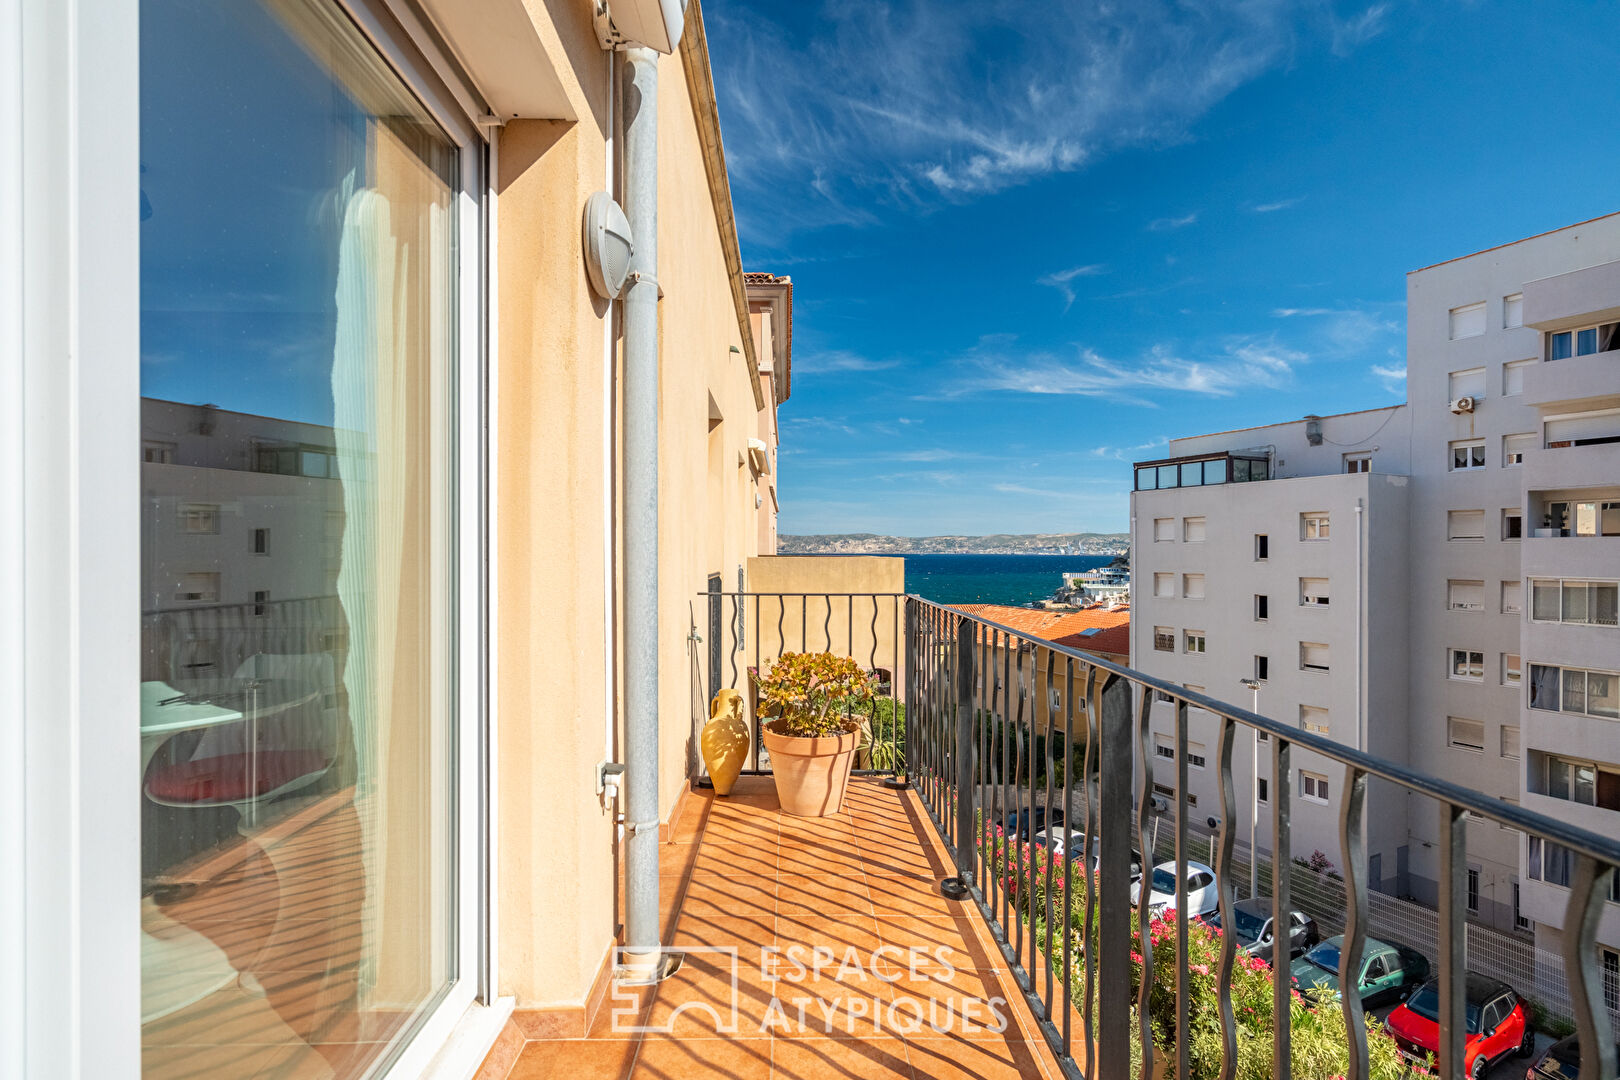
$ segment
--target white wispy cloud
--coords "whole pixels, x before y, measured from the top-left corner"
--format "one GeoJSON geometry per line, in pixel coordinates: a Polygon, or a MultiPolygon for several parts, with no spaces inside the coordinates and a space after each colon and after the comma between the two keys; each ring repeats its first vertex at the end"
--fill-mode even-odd
{"type": "Polygon", "coordinates": [[[1404,332],[1403,322],[1397,317],[1398,305],[1376,305],[1336,307],[1278,308],[1272,311],[1273,316],[1280,319],[1309,319],[1315,323],[1311,332],[1322,350],[1341,356],[1350,356],[1360,353],[1404,332]]]}
{"type": "Polygon", "coordinates": [[[1382,382],[1385,389],[1394,393],[1404,393],[1406,383],[1407,371],[1404,365],[1399,367],[1382,365],[1374,365],[1369,369],[1371,374],[1382,382]]]}
{"type": "Polygon", "coordinates": [[[1047,353],[1014,354],[1000,348],[978,348],[962,360],[967,374],[946,392],[949,396],[993,392],[1095,397],[1139,404],[1151,404],[1154,391],[1224,397],[1259,387],[1278,387],[1291,381],[1295,367],[1310,360],[1306,353],[1280,344],[1274,337],[1249,336],[1225,339],[1214,351],[1189,357],[1170,344],[1153,345],[1144,355],[1128,362],[1107,357],[1090,348],[1080,348],[1072,359],[1047,353]]]}
{"type": "Polygon", "coordinates": [[[1140,460],[1139,455],[1149,451],[1156,450],[1167,446],[1168,437],[1159,437],[1147,442],[1129,446],[1118,447],[1105,445],[1094,447],[1088,452],[1090,456],[1114,461],[1140,460]]]}
{"type": "Polygon", "coordinates": [[[772,17],[771,6],[715,3],[706,13],[732,184],[739,193],[760,195],[757,218],[740,199],[745,240],[769,243],[798,228],[880,221],[879,207],[923,207],[941,201],[959,201],[1056,173],[1078,170],[1124,148],[1171,145],[1188,139],[1200,118],[1234,91],[1289,63],[1304,42],[1323,41],[1344,50],[1379,33],[1386,19],[1383,3],[1340,18],[1330,0],[1139,0],[1126,4],[1089,0],[1041,5],[1035,17],[1024,4],[942,4],[929,0],[824,0],[794,6],[814,21],[813,32],[772,17]]]}
{"type": "Polygon", "coordinates": [[[1330,45],[1335,55],[1343,56],[1376,37],[1385,30],[1385,18],[1391,6],[1387,3],[1377,3],[1344,20],[1330,14],[1331,26],[1330,45]]]}
{"type": "Polygon", "coordinates": [[[1076,278],[1096,276],[1106,273],[1107,267],[1103,264],[1088,264],[1045,275],[1037,279],[1037,284],[1057,289],[1065,297],[1065,311],[1075,301],[1076,293],[1072,283],[1076,278]]]}
{"type": "Polygon", "coordinates": [[[1266,203],[1255,204],[1248,207],[1250,212],[1263,214],[1277,212],[1298,205],[1304,201],[1304,196],[1300,196],[1266,203]]]}
{"type": "Polygon", "coordinates": [[[1146,227],[1150,231],[1160,232],[1167,231],[1172,231],[1184,228],[1196,223],[1199,214],[1195,211],[1182,216],[1158,218],[1150,221],[1146,227]]]}
{"type": "Polygon", "coordinates": [[[889,369],[899,366],[901,361],[895,358],[873,359],[846,349],[833,349],[804,353],[795,360],[795,368],[801,373],[844,372],[869,372],[889,369]]]}

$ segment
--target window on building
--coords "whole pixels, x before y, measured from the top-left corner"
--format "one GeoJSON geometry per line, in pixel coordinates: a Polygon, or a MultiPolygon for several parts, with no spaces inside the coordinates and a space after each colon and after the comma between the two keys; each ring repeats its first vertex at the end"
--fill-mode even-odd
{"type": "Polygon", "coordinates": [[[1257,789],[1257,799],[1261,804],[1269,803],[1269,784],[1267,778],[1261,777],[1256,779],[1257,789]]]}
{"type": "Polygon", "coordinates": [[[1261,655],[1254,656],[1254,678],[1259,681],[1264,681],[1268,680],[1269,662],[1268,657],[1261,655]]]}
{"type": "Polygon", "coordinates": [[[1450,442],[1450,471],[1464,471],[1483,470],[1485,466],[1485,443],[1483,438],[1450,442]]]}
{"type": "Polygon", "coordinates": [[[1615,350],[1620,347],[1620,323],[1604,323],[1550,334],[1547,359],[1557,360],[1615,350]]]}
{"type": "Polygon", "coordinates": [[[1523,326],[1523,293],[1515,293],[1503,297],[1503,328],[1517,328],[1523,326]]]}
{"type": "Polygon", "coordinates": [[[1530,664],[1530,708],[1545,711],[1570,713],[1606,719],[1620,719],[1620,674],[1536,664],[1530,664]]]}
{"type": "Polygon", "coordinates": [[[255,590],[253,594],[253,615],[257,617],[262,617],[266,615],[268,610],[270,595],[269,590],[255,590]]]}
{"type": "Polygon", "coordinates": [[[270,529],[261,527],[252,529],[252,537],[251,550],[254,555],[268,555],[270,550],[270,529]]]}
{"type": "Polygon", "coordinates": [[[1269,559],[1269,538],[1267,534],[1255,534],[1255,557],[1256,561],[1263,561],[1269,559]]]}
{"type": "Polygon", "coordinates": [[[1448,512],[1448,541],[1478,541],[1484,539],[1484,510],[1453,510],[1448,512]]]}
{"type": "Polygon", "coordinates": [[[1545,793],[1552,798],[1610,810],[1620,810],[1620,771],[1610,768],[1602,768],[1594,762],[1548,755],[1545,764],[1545,793]]]}
{"type": "Polygon", "coordinates": [[[1448,672],[1450,678],[1475,681],[1483,681],[1483,651],[1453,648],[1448,651],[1450,659],[1448,672]]]}
{"type": "Polygon", "coordinates": [[[1527,875],[1533,880],[1541,880],[1548,884],[1568,887],[1572,876],[1573,861],[1572,852],[1560,845],[1543,841],[1540,837],[1530,836],[1528,840],[1526,866],[1527,875]]]}
{"type": "Polygon", "coordinates": [[[1532,579],[1532,621],[1557,622],[1614,628],[1620,620],[1620,583],[1558,579],[1532,579]]]}
{"type": "Polygon", "coordinates": [[[1600,958],[1605,1005],[1611,1012],[1620,1011],[1620,952],[1605,948],[1600,948],[1600,958]]]}
{"type": "Polygon", "coordinates": [[[1190,768],[1203,769],[1207,767],[1207,759],[1204,743],[1189,741],[1187,745],[1187,761],[1190,768]]]}
{"type": "Polygon", "coordinates": [[[1505,724],[1500,727],[1499,734],[1499,753],[1502,758],[1517,760],[1520,756],[1520,729],[1518,725],[1509,725],[1505,724]]]}
{"type": "Polygon", "coordinates": [[[1522,601],[1523,587],[1520,581],[1505,581],[1501,583],[1500,602],[1501,613],[1518,615],[1522,613],[1522,601]]]}
{"type": "Polygon", "coordinates": [[[1171,736],[1160,734],[1155,734],[1155,752],[1157,757],[1173,761],[1175,757],[1174,741],[1171,736]]]}
{"type": "Polygon", "coordinates": [[[1183,522],[1183,537],[1185,542],[1192,543],[1204,542],[1206,537],[1206,517],[1186,517],[1183,522]]]}
{"type": "Polygon", "coordinates": [[[1330,670],[1329,657],[1329,649],[1327,644],[1300,642],[1300,667],[1304,670],[1320,672],[1326,672],[1330,670]]]}
{"type": "Polygon", "coordinates": [[[1186,630],[1184,634],[1184,652],[1202,654],[1206,651],[1205,633],[1200,630],[1186,630]]]}
{"type": "Polygon", "coordinates": [[[1182,580],[1183,587],[1182,592],[1184,598],[1193,599],[1203,599],[1205,595],[1205,574],[1184,574],[1182,580]]]}
{"type": "Polygon", "coordinates": [[[1505,541],[1521,540],[1523,536],[1522,511],[1517,508],[1504,508],[1501,513],[1501,538],[1505,541]]]}
{"type": "Polygon", "coordinates": [[[1330,736],[1329,713],[1328,708],[1306,705],[1300,705],[1299,710],[1299,726],[1303,730],[1324,736],[1330,736]]]}
{"type": "Polygon", "coordinates": [[[1484,611],[1483,581],[1469,580],[1450,580],[1448,584],[1447,605],[1451,611],[1484,611]]]}
{"type": "Polygon", "coordinates": [[[1503,467],[1508,468],[1522,466],[1525,452],[1536,448],[1537,437],[1534,433],[1524,434],[1503,435],[1503,467]]]}
{"type": "Polygon", "coordinates": [[[1155,542],[1173,542],[1175,538],[1175,518],[1155,518],[1154,523],[1154,532],[1153,536],[1155,542]]]}
{"type": "Polygon", "coordinates": [[[1608,444],[1620,441],[1620,410],[1606,409],[1562,416],[1543,420],[1543,445],[1547,448],[1558,448],[1608,444]]]}
{"type": "Polygon", "coordinates": [[[1466,871],[1466,888],[1465,892],[1467,912],[1478,915],[1480,899],[1480,870],[1470,866],[1466,871]]]}
{"type": "Polygon", "coordinates": [[[215,534],[219,533],[220,509],[219,504],[191,503],[181,504],[179,514],[182,531],[189,534],[215,534]]]}
{"type": "Polygon", "coordinates": [[[1528,368],[1538,362],[1532,359],[1505,362],[1502,366],[1502,384],[1504,396],[1518,395],[1522,394],[1525,375],[1528,368]]]}
{"type": "Polygon", "coordinates": [[[1269,617],[1269,599],[1267,595],[1263,594],[1254,594],[1254,618],[1258,621],[1266,621],[1269,617]]]}
{"type": "Polygon", "coordinates": [[[1162,626],[1154,626],[1154,647],[1155,651],[1170,652],[1175,652],[1175,634],[1173,628],[1162,626]]]}
{"type": "Polygon", "coordinates": [[[1450,309],[1449,317],[1449,337],[1454,340],[1482,335],[1486,328],[1486,304],[1482,301],[1450,309]]]}
{"type": "Polygon", "coordinates": [[[174,464],[177,447],[176,443],[163,441],[147,440],[143,444],[143,462],[150,464],[174,464]]]}
{"type": "Polygon", "coordinates": [[[1300,514],[1301,532],[1301,540],[1327,540],[1330,534],[1329,514],[1325,512],[1308,512],[1300,514]]]}
{"type": "Polygon", "coordinates": [[[216,572],[189,572],[181,575],[176,591],[175,597],[177,601],[193,603],[218,603],[220,592],[220,574],[216,572]]]}
{"type": "Polygon", "coordinates": [[[1533,923],[1521,913],[1520,900],[1520,882],[1516,879],[1511,882],[1511,889],[1514,925],[1515,930],[1526,932],[1533,930],[1533,923]]]}
{"type": "Polygon", "coordinates": [[[1451,403],[1466,397],[1477,401],[1483,399],[1486,393],[1486,370],[1480,367],[1450,373],[1448,377],[1448,396],[1451,403]]]}
{"type": "Polygon", "coordinates": [[[1472,752],[1483,753],[1485,747],[1484,734],[1484,726],[1481,721],[1457,717],[1448,717],[1447,725],[1448,745],[1454,748],[1472,752]]]}
{"type": "Polygon", "coordinates": [[[1503,686],[1517,687],[1522,683],[1522,664],[1520,654],[1502,653],[1502,659],[1501,682],[1503,686]]]}
{"type": "Polygon", "coordinates": [[[1326,804],[1329,800],[1329,781],[1325,775],[1309,771],[1301,770],[1299,774],[1301,796],[1304,800],[1326,804]]]}
{"type": "Polygon", "coordinates": [[[1357,452],[1348,452],[1342,455],[1344,473],[1370,473],[1371,457],[1371,451],[1359,451],[1357,452]]]}
{"type": "Polygon", "coordinates": [[[1300,578],[1299,583],[1299,602],[1301,606],[1326,607],[1330,605],[1329,586],[1328,578],[1300,578]]]}
{"type": "Polygon", "coordinates": [[[1153,576],[1153,595],[1158,598],[1173,598],[1175,594],[1175,574],[1168,572],[1155,572],[1153,576]]]}

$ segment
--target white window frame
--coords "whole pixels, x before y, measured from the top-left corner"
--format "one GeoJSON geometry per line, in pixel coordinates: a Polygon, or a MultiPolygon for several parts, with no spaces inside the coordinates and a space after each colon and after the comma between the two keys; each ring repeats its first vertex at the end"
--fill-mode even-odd
{"type": "Polygon", "coordinates": [[[1269,594],[1254,594],[1253,609],[1254,621],[1269,621],[1269,594]],[[1261,612],[1264,607],[1264,613],[1261,612]]]}
{"type": "Polygon", "coordinates": [[[1502,509],[1500,523],[1500,539],[1505,542],[1517,542],[1523,539],[1524,535],[1523,516],[1522,508],[1515,507],[1502,509]],[[1514,521],[1518,522],[1517,534],[1513,535],[1509,523],[1514,521]]]}
{"type": "Polygon", "coordinates": [[[1330,802],[1330,793],[1329,778],[1323,774],[1301,769],[1299,773],[1299,786],[1300,798],[1304,801],[1325,805],[1330,802]]]}
{"type": "Polygon", "coordinates": [[[1175,542],[1175,518],[1171,517],[1153,519],[1153,542],[1158,543],[1175,542]]]}
{"type": "Polygon", "coordinates": [[[1486,467],[1486,441],[1482,438],[1451,441],[1448,445],[1448,470],[1452,472],[1462,472],[1483,471],[1486,467]],[[1459,452],[1464,452],[1465,462],[1459,466],[1457,462],[1459,452]]]}
{"type": "Polygon", "coordinates": [[[1522,468],[1524,453],[1539,448],[1540,436],[1536,433],[1513,433],[1502,436],[1502,468],[1522,468]]]}
{"type": "Polygon", "coordinates": [[[1182,588],[1182,598],[1188,599],[1201,600],[1206,598],[1207,579],[1204,573],[1184,573],[1181,580],[1182,588]],[[1195,584],[1197,591],[1193,592],[1195,584]]]}
{"type": "Polygon", "coordinates": [[[1523,663],[1521,654],[1514,654],[1503,652],[1501,658],[1500,683],[1506,687],[1519,688],[1523,683],[1523,663]]]}
{"type": "Polygon", "coordinates": [[[1370,473],[1372,451],[1355,451],[1342,454],[1342,471],[1347,474],[1370,473]]]}
{"type": "Polygon", "coordinates": [[[1567,339],[1570,347],[1569,355],[1558,359],[1575,359],[1583,356],[1601,355],[1603,342],[1602,327],[1611,324],[1616,320],[1606,320],[1600,323],[1582,325],[1564,330],[1547,333],[1544,358],[1553,363],[1559,339],[1567,339]],[[1593,334],[1594,349],[1590,351],[1580,351],[1581,336],[1589,332],[1593,334]]]}
{"type": "Polygon", "coordinates": [[[1325,608],[1329,607],[1331,598],[1330,583],[1328,578],[1303,578],[1299,578],[1299,605],[1306,607],[1325,608]]]}
{"type": "Polygon", "coordinates": [[[1486,323],[1485,301],[1480,301],[1450,308],[1448,316],[1448,339],[1453,340],[1462,340],[1483,335],[1485,331],[1486,323]],[[1462,328],[1467,332],[1459,333],[1459,317],[1471,323],[1477,314],[1480,328],[1476,331],[1468,331],[1466,322],[1462,328]]]}
{"type": "Polygon", "coordinates": [[[1324,643],[1308,642],[1300,641],[1299,646],[1299,666],[1301,670],[1316,673],[1328,673],[1331,669],[1331,653],[1328,645],[1324,643]],[[1323,665],[1310,665],[1306,663],[1309,649],[1319,649],[1324,651],[1329,662],[1323,665]]]}
{"type": "Polygon", "coordinates": [[[1559,595],[1559,617],[1555,619],[1541,618],[1537,616],[1532,602],[1530,620],[1537,623],[1569,625],[1604,629],[1616,629],[1620,619],[1615,623],[1593,621],[1590,616],[1592,606],[1590,596],[1593,586],[1615,589],[1618,613],[1620,613],[1620,581],[1582,578],[1558,579],[1537,577],[1529,579],[1532,597],[1537,586],[1556,587],[1559,595]],[[1564,591],[1571,586],[1586,586],[1588,618],[1584,619],[1566,619],[1563,614],[1564,591]]]}
{"type": "Polygon", "coordinates": [[[1254,561],[1269,561],[1269,534],[1254,534],[1254,561]],[[1262,555],[1262,546],[1265,552],[1262,555]]]}
{"type": "Polygon", "coordinates": [[[1482,682],[1484,677],[1484,651],[1462,647],[1449,647],[1447,651],[1447,679],[1455,681],[1482,682]],[[1458,657],[1462,657],[1464,674],[1457,674],[1458,657]],[[1471,673],[1477,669],[1477,674],[1471,673]]]}
{"type": "Polygon", "coordinates": [[[1207,535],[1207,519],[1203,516],[1191,516],[1183,518],[1183,543],[1204,543],[1207,535]]]}
{"type": "Polygon", "coordinates": [[[1300,540],[1309,542],[1326,541],[1331,539],[1331,530],[1330,513],[1326,511],[1313,511],[1300,513],[1300,540]]]}
{"type": "Polygon", "coordinates": [[[1329,709],[1323,707],[1304,705],[1300,705],[1298,722],[1301,730],[1329,737],[1331,734],[1329,709]]]}
{"type": "Polygon", "coordinates": [[[1481,365],[1476,367],[1449,372],[1447,390],[1448,402],[1457,400],[1463,397],[1469,397],[1482,401],[1486,396],[1488,377],[1486,368],[1481,365]]]}
{"type": "Polygon", "coordinates": [[[1172,572],[1153,572],[1153,597],[1158,598],[1176,598],[1176,574],[1172,572]]]}
{"type": "Polygon", "coordinates": [[[1166,626],[1154,626],[1152,631],[1154,651],[1175,653],[1176,637],[1174,628],[1166,626]]]}
{"type": "MultiPolygon", "coordinates": [[[[5,606],[0,622],[0,724],[6,746],[28,748],[0,759],[0,861],[36,851],[16,888],[0,891],[0,920],[26,957],[8,999],[28,1006],[0,1009],[0,1075],[47,1075],[64,1067],[99,1080],[137,1080],[140,1074],[141,951],[134,883],[141,879],[140,816],[127,812],[139,781],[139,746],[130,719],[140,711],[140,651],[131,629],[141,588],[142,507],[129,449],[141,444],[139,339],[140,28],[137,5],[94,3],[77,18],[10,19],[0,26],[0,56],[31,83],[50,74],[74,105],[64,113],[61,95],[0,93],[0,126],[16,165],[0,171],[0,205],[12,207],[23,189],[43,195],[29,204],[29,244],[14,230],[0,230],[0,263],[12,284],[0,289],[0,352],[21,360],[0,366],[0,424],[16,451],[0,457],[0,567],[6,595],[53,599],[5,606]],[[68,154],[71,146],[94,146],[94,155],[68,154]]],[[[490,196],[475,117],[443,125],[466,149],[457,203],[457,519],[456,549],[458,653],[452,659],[457,694],[456,977],[392,1064],[391,1075],[418,1075],[449,1046],[461,1053],[449,1067],[473,1071],[490,1044],[451,1038],[477,998],[494,1003],[493,936],[479,929],[497,891],[478,765],[483,756],[483,626],[497,623],[483,601],[485,540],[483,451],[487,288],[495,261],[492,239],[481,244],[490,196]]],[[[413,54],[436,55],[428,42],[384,44],[386,59],[437,113],[444,100],[422,90],[454,66],[435,64],[431,80],[413,54]]],[[[381,1],[342,0],[373,40],[393,19],[381,1]]]]}
{"type": "Polygon", "coordinates": [[[1471,509],[1447,510],[1447,542],[1469,543],[1482,542],[1485,536],[1484,510],[1471,509]],[[1478,535],[1459,533],[1458,515],[1478,513],[1480,522],[1478,535]]]}
{"type": "Polygon", "coordinates": [[[1523,296],[1522,292],[1502,296],[1502,329],[1508,329],[1523,327],[1523,296]]]}
{"type": "Polygon", "coordinates": [[[1503,362],[1502,367],[1502,396],[1516,396],[1522,394],[1524,377],[1529,368],[1540,361],[1532,358],[1503,362]]]}
{"type": "Polygon", "coordinates": [[[1523,602],[1524,590],[1522,581],[1502,581],[1500,588],[1500,613],[1504,614],[1523,615],[1523,602]]]}
{"type": "Polygon", "coordinates": [[[1193,655],[1204,655],[1207,650],[1207,636],[1203,630],[1183,630],[1183,653],[1193,655]]]}
{"type": "Polygon", "coordinates": [[[1472,579],[1452,579],[1447,581],[1447,608],[1452,611],[1471,612],[1481,612],[1485,611],[1484,598],[1484,581],[1472,579]],[[1477,602],[1469,602],[1470,590],[1477,592],[1477,602]]]}
{"type": "Polygon", "coordinates": [[[1502,724],[1499,730],[1499,757],[1510,760],[1519,760],[1522,756],[1522,750],[1521,727],[1516,724],[1502,724]],[[1512,750],[1509,752],[1510,741],[1512,750]],[[1511,739],[1508,732],[1512,732],[1511,739]]]}

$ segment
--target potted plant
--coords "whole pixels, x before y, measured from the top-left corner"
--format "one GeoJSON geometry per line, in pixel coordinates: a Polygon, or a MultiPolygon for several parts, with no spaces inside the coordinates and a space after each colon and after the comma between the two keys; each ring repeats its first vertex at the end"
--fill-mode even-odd
{"type": "Polygon", "coordinates": [[[862,728],[858,714],[873,698],[870,677],[852,659],[825,653],[784,653],[758,681],[760,716],[770,718],[762,727],[764,744],[770,755],[773,775],[781,807],[790,814],[809,817],[833,815],[840,811],[862,728]]]}

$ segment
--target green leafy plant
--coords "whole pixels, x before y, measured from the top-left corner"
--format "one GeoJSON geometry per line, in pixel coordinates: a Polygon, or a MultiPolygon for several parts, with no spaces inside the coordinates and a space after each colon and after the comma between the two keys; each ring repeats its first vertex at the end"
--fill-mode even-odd
{"type": "Polygon", "coordinates": [[[871,677],[851,659],[826,652],[813,654],[788,652],[781,655],[765,674],[757,677],[760,714],[770,719],[774,732],[791,737],[821,737],[839,735],[853,730],[861,723],[856,713],[865,709],[874,698],[871,677]]]}
{"type": "Polygon", "coordinates": [[[878,696],[871,703],[870,718],[862,720],[862,742],[860,748],[862,766],[882,771],[898,771],[904,767],[905,713],[904,706],[891,697],[878,696]]]}

